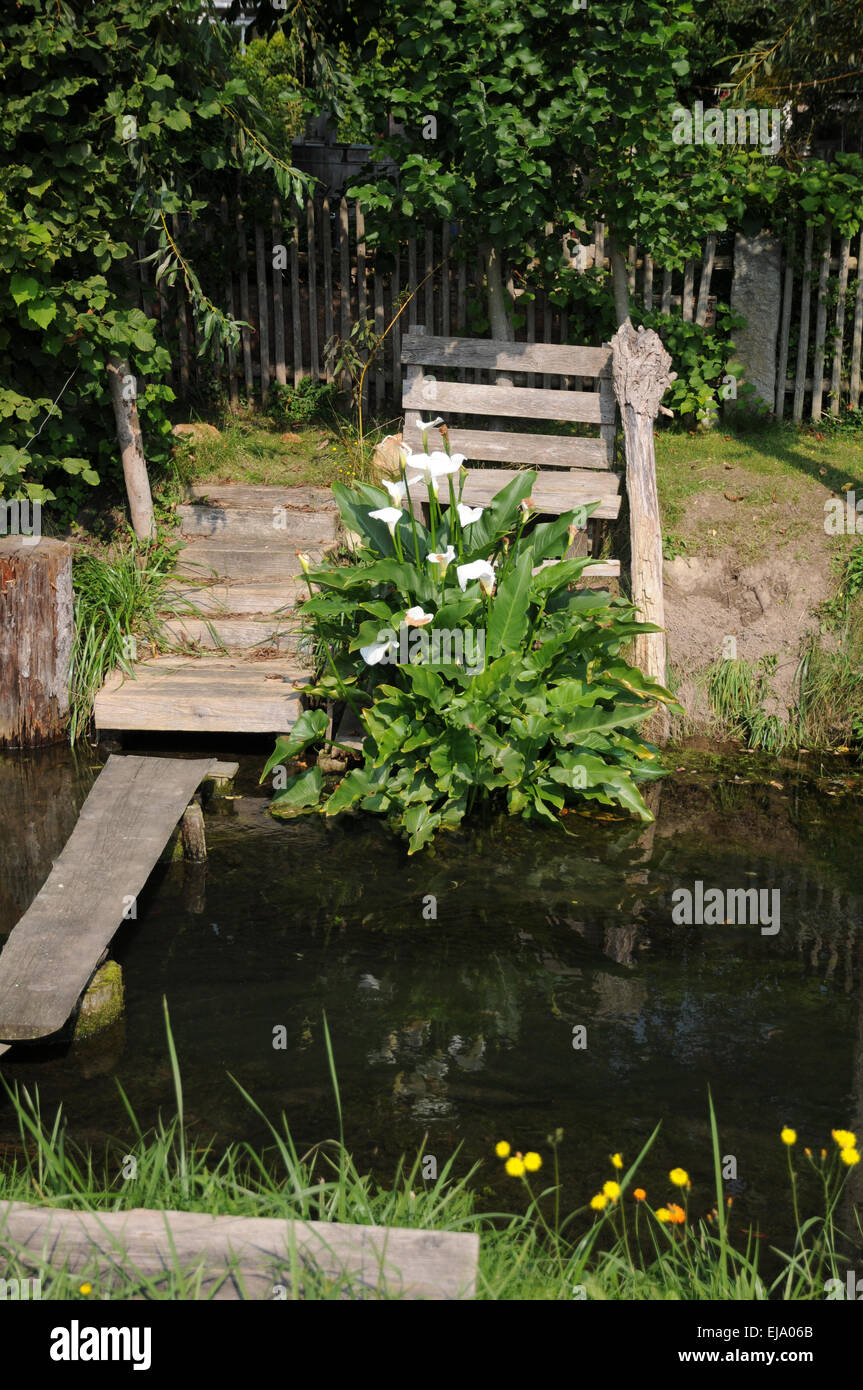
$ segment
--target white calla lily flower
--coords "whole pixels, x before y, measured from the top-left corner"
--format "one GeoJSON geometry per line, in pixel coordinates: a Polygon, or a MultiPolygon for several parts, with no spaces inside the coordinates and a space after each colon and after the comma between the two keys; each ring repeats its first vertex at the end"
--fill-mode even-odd
{"type": "Polygon", "coordinates": [[[424,421],[421,419],[417,419],[416,424],[416,428],[422,433],[432,428],[435,428],[444,423],[443,417],[437,416],[434,420],[424,421]]]}
{"type": "Polygon", "coordinates": [[[407,490],[405,482],[400,481],[394,482],[383,478],[382,483],[394,503],[398,503],[406,497],[407,490]]]}
{"type": "Polygon", "coordinates": [[[438,485],[440,478],[449,475],[453,475],[460,470],[465,460],[465,456],[461,455],[449,456],[442,452],[438,451],[430,454],[414,454],[409,461],[409,466],[412,470],[416,470],[416,476],[409,480],[415,483],[421,476],[430,485],[436,498],[438,494],[438,485]]]}
{"type": "Polygon", "coordinates": [[[492,594],[496,581],[496,573],[494,567],[487,561],[481,559],[458,567],[456,573],[461,590],[465,591],[467,584],[473,580],[479,580],[484,593],[492,594]]]}
{"type": "Polygon", "coordinates": [[[485,509],[484,507],[480,506],[472,508],[463,503],[457,503],[457,511],[460,523],[464,527],[474,523],[480,519],[485,509]]]}
{"type": "Polygon", "coordinates": [[[384,521],[387,526],[392,537],[396,526],[402,516],[402,509],[399,507],[387,507],[370,511],[369,516],[373,519],[384,521]]]}
{"type": "Polygon", "coordinates": [[[360,653],[367,665],[376,665],[382,662],[389,663],[398,651],[398,643],[395,639],[384,639],[360,648],[360,653]]]}
{"type": "Polygon", "coordinates": [[[404,619],[405,626],[421,628],[426,626],[433,621],[434,614],[425,612],[420,605],[416,605],[407,610],[404,619]]]}
{"type": "Polygon", "coordinates": [[[441,571],[441,578],[443,578],[449,565],[455,557],[455,550],[452,545],[448,545],[445,552],[429,552],[427,556],[428,561],[439,566],[441,571]]]}

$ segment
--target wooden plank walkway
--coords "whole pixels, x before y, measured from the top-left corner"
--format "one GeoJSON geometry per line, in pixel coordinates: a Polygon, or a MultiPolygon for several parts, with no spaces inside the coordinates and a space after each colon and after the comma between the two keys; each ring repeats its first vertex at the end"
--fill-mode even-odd
{"type": "Polygon", "coordinates": [[[284,733],[291,728],[300,711],[301,686],[311,677],[296,658],[280,657],[249,661],[238,655],[210,656],[165,656],[136,665],[134,680],[117,671],[109,678],[94,702],[97,728],[117,730],[252,733],[284,733]]]}
{"type": "Polygon", "coordinates": [[[3,1042],[48,1037],[64,1026],[91,977],[101,954],[121,923],[132,899],[141,892],[153,867],[202,781],[218,767],[217,759],[192,760],[126,756],[111,756],[91,789],[70,838],[34,902],[10,934],[0,956],[0,1038],[3,1042]]]}
{"type": "Polygon", "coordinates": [[[315,1222],[139,1210],[100,1214],[39,1207],[24,1203],[0,1202],[0,1249],[16,1253],[38,1272],[45,1264],[90,1278],[97,1296],[119,1272],[134,1270],[155,1280],[179,1268],[200,1282],[199,1298],[222,1300],[294,1298],[319,1291],[322,1283],[343,1298],[369,1299],[378,1297],[424,1300],[470,1299],[475,1295],[479,1245],[478,1234],[315,1222]],[[295,1289],[292,1269],[299,1270],[299,1287],[295,1289]]]}

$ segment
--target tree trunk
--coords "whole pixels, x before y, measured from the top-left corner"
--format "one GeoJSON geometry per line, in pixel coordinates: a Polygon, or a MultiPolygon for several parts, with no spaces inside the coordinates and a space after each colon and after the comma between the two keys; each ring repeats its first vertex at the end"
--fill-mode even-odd
{"type": "MultiPolygon", "coordinates": [[[[486,244],[483,248],[483,255],[485,264],[491,337],[496,340],[511,341],[515,339],[513,324],[507,309],[507,295],[503,277],[503,255],[499,248],[486,244]]],[[[512,376],[500,372],[494,376],[494,385],[501,387],[513,387],[512,376]]],[[[489,417],[489,427],[493,430],[503,430],[507,428],[507,420],[501,417],[489,417]]]]}
{"type": "Polygon", "coordinates": [[[630,321],[630,302],[627,264],[614,239],[609,236],[606,245],[612,270],[615,313],[618,327],[630,321]]]}
{"type": "MultiPolygon", "coordinates": [[[[630,515],[632,597],[642,620],[664,628],[661,527],[659,514],[653,434],[653,422],[662,407],[661,398],[677,375],[669,371],[671,360],[655,331],[635,330],[629,322],[620,326],[612,341],[614,386],[623,421],[627,470],[627,491],[630,515]]],[[[634,665],[664,686],[666,682],[666,637],[664,631],[637,635],[634,644],[634,665]]],[[[669,722],[666,708],[661,704],[648,726],[649,735],[658,742],[668,737],[669,722]]]]}
{"type": "Polygon", "coordinates": [[[109,387],[114,410],[117,434],[134,532],[139,541],[155,537],[155,519],[138,415],[135,388],[135,379],[130,373],[127,361],[112,355],[107,366],[109,387]]]}
{"type": "Polygon", "coordinates": [[[71,549],[68,543],[43,539],[34,545],[22,537],[0,538],[0,748],[22,748],[60,741],[64,738],[69,708],[68,682],[74,632],[71,549]]]}

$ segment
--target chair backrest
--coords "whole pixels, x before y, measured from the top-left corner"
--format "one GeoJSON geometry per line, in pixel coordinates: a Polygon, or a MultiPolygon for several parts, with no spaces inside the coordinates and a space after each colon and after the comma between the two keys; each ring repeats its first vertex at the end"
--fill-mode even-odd
{"type": "Polygon", "coordinates": [[[485,429],[458,429],[450,431],[451,448],[475,462],[527,464],[537,468],[600,469],[613,467],[617,415],[611,375],[611,348],[511,342],[491,339],[432,337],[419,326],[403,337],[401,358],[406,370],[402,400],[405,417],[404,442],[416,450],[422,445],[415,421],[425,415],[441,414],[580,422],[598,426],[596,438],[577,438],[567,435],[519,433],[485,429]],[[434,368],[524,374],[542,379],[528,386],[480,385],[470,381],[448,381],[435,377],[434,368]],[[584,377],[596,379],[599,390],[581,391],[549,389],[553,377],[584,377]]]}

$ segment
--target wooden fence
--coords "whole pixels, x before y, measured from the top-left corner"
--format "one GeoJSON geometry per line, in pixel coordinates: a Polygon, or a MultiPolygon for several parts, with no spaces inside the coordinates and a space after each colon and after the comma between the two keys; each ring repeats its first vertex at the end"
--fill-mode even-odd
{"type": "MultiPolygon", "coordinates": [[[[381,412],[400,404],[401,331],[423,324],[428,334],[472,336],[472,309],[485,314],[482,262],[458,257],[457,223],[431,225],[401,245],[398,256],[387,258],[367,245],[362,205],[343,199],[309,199],[301,212],[284,218],[278,201],[273,202],[270,222],[249,221],[242,203],[222,201],[219,229],[225,267],[220,285],[208,287],[215,301],[231,315],[247,322],[237,351],[208,351],[202,360],[221,381],[233,407],[241,398],[266,400],[271,383],[295,383],[308,376],[317,381],[333,382],[333,364],[325,359],[324,346],[335,334],[346,339],[357,321],[370,321],[379,335],[390,325],[404,291],[417,291],[389,333],[364,382],[364,402],[381,412]]],[[[782,274],[782,305],[777,344],[775,414],[818,420],[825,408],[837,415],[843,401],[855,409],[860,402],[863,319],[863,238],[815,237],[810,227],[803,248],[787,245],[782,274]]],[[[702,258],[687,261],[682,273],[658,269],[646,247],[628,247],[629,290],[635,303],[709,327],[714,321],[717,298],[729,302],[733,266],[732,246],[717,250],[716,236],[707,236],[702,258]]],[[[151,265],[138,265],[142,308],[159,317],[173,356],[177,393],[185,400],[201,370],[194,317],[182,289],[154,291],[151,265]]],[[[516,340],[549,344],[569,342],[569,315],[530,279],[530,267],[508,265],[506,286],[520,313],[516,340]]],[[[570,262],[577,271],[608,264],[605,227],[597,222],[592,244],[578,247],[570,262]]],[[[458,378],[486,383],[489,374],[464,368],[458,378]]],[[[181,226],[175,217],[173,232],[182,241],[181,226]]],[[[139,242],[139,259],[150,248],[139,242]]],[[[206,241],[217,240],[212,226],[206,241]]]]}

